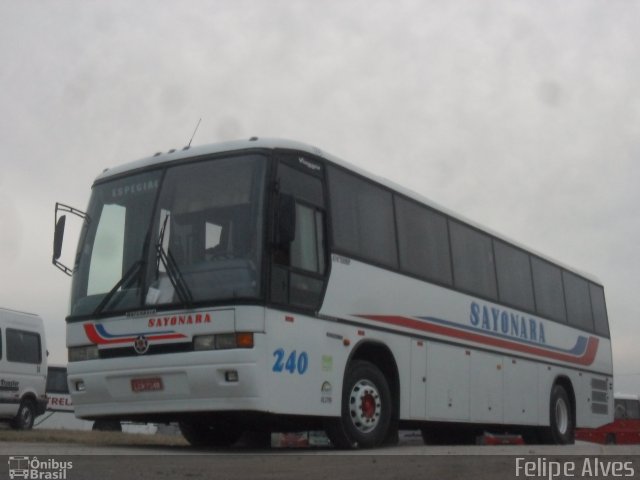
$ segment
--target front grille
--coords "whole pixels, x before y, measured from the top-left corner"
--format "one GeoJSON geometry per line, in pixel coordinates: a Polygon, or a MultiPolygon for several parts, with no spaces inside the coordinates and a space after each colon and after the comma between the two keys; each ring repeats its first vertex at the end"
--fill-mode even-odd
{"type": "Polygon", "coordinates": [[[138,354],[132,346],[128,347],[105,349],[99,350],[99,358],[103,359],[140,356],[163,354],[178,353],[193,351],[193,342],[182,343],[177,343],[154,345],[150,345],[149,350],[143,354],[138,354]]]}

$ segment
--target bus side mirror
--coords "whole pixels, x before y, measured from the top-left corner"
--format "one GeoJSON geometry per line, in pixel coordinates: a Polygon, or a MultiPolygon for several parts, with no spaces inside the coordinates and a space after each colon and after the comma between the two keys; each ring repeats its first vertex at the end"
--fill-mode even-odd
{"type": "Polygon", "coordinates": [[[277,247],[284,248],[289,248],[290,244],[295,240],[296,220],[296,206],[294,198],[290,195],[282,194],[277,197],[276,225],[275,232],[275,243],[277,247]]]}
{"type": "Polygon", "coordinates": [[[64,231],[66,222],[66,215],[62,215],[56,223],[55,228],[54,234],[53,255],[53,260],[55,265],[55,261],[59,259],[61,255],[64,235],[64,231]]]}
{"type": "Polygon", "coordinates": [[[60,262],[59,260],[61,256],[66,222],[66,215],[59,215],[59,212],[64,212],[71,213],[81,218],[86,222],[88,222],[89,218],[86,213],[69,206],[60,203],[56,203],[55,208],[55,224],[52,261],[53,265],[60,269],[65,273],[70,276],[73,274],[72,270],[60,262]]]}

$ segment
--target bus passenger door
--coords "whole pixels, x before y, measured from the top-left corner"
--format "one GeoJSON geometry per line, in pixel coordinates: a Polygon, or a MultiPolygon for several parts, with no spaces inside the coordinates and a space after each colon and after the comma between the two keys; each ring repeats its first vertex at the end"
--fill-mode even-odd
{"type": "Polygon", "coordinates": [[[319,161],[295,154],[281,154],[278,163],[272,215],[273,225],[271,265],[270,300],[274,303],[317,312],[320,308],[324,291],[327,261],[326,256],[325,204],[323,183],[324,167],[319,161]]]}

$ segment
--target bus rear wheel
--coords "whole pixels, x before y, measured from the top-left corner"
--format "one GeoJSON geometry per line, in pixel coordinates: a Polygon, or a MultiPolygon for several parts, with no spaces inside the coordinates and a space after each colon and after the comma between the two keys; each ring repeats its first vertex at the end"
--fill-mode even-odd
{"type": "Polygon", "coordinates": [[[547,443],[558,444],[574,444],[575,426],[573,412],[569,396],[562,385],[556,384],[552,389],[550,399],[550,425],[543,435],[547,443]]]}
{"type": "Polygon", "coordinates": [[[179,428],[182,434],[192,447],[230,447],[240,439],[242,432],[230,425],[221,423],[200,423],[193,421],[188,422],[179,422],[179,428]]]}
{"type": "Polygon", "coordinates": [[[371,448],[379,446],[385,441],[391,424],[392,399],[388,382],[380,370],[370,362],[357,360],[350,364],[344,377],[341,407],[341,417],[328,420],[326,427],[326,434],[336,448],[347,449],[359,447],[364,448],[371,448]]]}

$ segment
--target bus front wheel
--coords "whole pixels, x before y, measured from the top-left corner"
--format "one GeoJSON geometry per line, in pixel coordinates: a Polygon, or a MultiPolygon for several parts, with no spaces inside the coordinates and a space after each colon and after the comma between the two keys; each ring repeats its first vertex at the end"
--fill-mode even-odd
{"type": "Polygon", "coordinates": [[[369,362],[355,359],[349,366],[345,374],[342,393],[341,414],[339,418],[331,419],[327,422],[326,429],[327,435],[335,447],[345,449],[360,447],[365,448],[371,448],[379,446],[384,442],[391,425],[392,399],[388,383],[384,375],[376,366],[369,362]]]}

